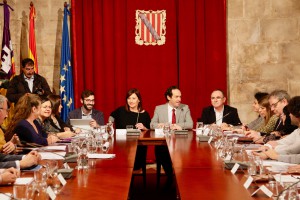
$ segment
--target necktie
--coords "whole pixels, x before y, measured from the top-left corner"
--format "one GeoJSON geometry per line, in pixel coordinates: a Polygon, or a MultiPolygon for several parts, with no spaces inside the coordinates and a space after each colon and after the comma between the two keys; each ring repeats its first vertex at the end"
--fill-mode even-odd
{"type": "Polygon", "coordinates": [[[172,112],[172,124],[176,124],[176,120],[175,109],[173,107],[172,112]]]}

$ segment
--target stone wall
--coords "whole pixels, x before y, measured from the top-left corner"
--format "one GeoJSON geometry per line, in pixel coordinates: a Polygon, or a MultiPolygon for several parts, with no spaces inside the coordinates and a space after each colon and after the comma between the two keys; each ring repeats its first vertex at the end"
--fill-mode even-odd
{"type": "MultiPolygon", "coordinates": [[[[70,2],[70,0],[7,0],[8,4],[15,10],[11,11],[10,24],[11,37],[14,51],[14,55],[16,66],[16,71],[18,75],[20,71],[20,63],[21,59],[28,57],[28,38],[30,3],[32,1],[36,10],[35,31],[39,73],[46,78],[51,88],[55,88],[57,94],[59,86],[60,60],[60,53],[62,33],[63,12],[64,6],[64,2],[70,2]]],[[[0,7],[0,37],[2,42],[3,18],[3,7],[0,7]]]]}
{"type": "Polygon", "coordinates": [[[238,108],[241,120],[244,122],[248,122],[256,116],[252,111],[253,94],[258,91],[265,91],[270,92],[275,89],[283,89],[288,91],[291,96],[300,95],[300,81],[299,77],[300,73],[300,39],[299,34],[300,12],[300,0],[228,0],[228,22],[228,81],[229,103],[233,106],[238,108]]]}
{"type": "MultiPolygon", "coordinates": [[[[299,54],[300,50],[299,25],[300,19],[300,0],[227,0],[228,8],[228,84],[229,104],[238,108],[240,116],[243,122],[247,122],[256,116],[252,111],[251,105],[253,100],[253,94],[258,91],[265,91],[270,92],[275,89],[286,89],[292,96],[300,94],[300,82],[299,78],[300,72],[300,58],[299,54]]],[[[36,38],[39,72],[42,76],[46,77],[51,88],[54,88],[58,93],[59,83],[59,70],[63,12],[63,7],[65,0],[33,0],[37,12],[36,25],[36,38]]],[[[15,56],[17,71],[19,74],[20,60],[28,55],[28,21],[30,0],[8,0],[8,4],[15,10],[11,14],[10,28],[15,56]]],[[[3,12],[1,9],[0,14],[0,38],[2,38],[3,22],[3,12]]]]}

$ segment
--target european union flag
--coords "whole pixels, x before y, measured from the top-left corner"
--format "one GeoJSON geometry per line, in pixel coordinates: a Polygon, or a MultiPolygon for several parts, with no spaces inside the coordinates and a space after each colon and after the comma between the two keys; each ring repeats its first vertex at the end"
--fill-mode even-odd
{"type": "Polygon", "coordinates": [[[60,71],[60,95],[62,99],[62,104],[63,108],[62,111],[61,116],[64,121],[66,121],[69,112],[73,110],[74,108],[74,102],[73,79],[72,75],[71,56],[69,39],[68,20],[68,16],[70,15],[70,11],[68,10],[68,6],[65,6],[64,11],[63,29],[62,36],[61,58],[60,71]]]}

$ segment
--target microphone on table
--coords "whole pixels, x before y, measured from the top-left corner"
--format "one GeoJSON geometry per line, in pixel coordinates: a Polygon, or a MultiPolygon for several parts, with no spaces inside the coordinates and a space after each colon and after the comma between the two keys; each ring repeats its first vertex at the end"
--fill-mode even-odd
{"type": "Polygon", "coordinates": [[[216,120],[213,124],[215,124],[219,121],[225,118],[230,114],[232,113],[230,112],[228,112],[228,113],[224,115],[220,118],[216,120]]]}

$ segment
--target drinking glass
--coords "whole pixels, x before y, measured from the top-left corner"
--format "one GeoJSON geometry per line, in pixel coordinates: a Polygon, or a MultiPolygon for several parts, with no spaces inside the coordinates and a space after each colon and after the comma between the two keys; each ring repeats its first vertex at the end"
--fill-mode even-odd
{"type": "Polygon", "coordinates": [[[163,129],[164,134],[169,134],[170,132],[170,124],[169,123],[165,123],[163,129]]]}
{"type": "Polygon", "coordinates": [[[257,173],[257,166],[255,161],[255,157],[253,155],[249,155],[248,158],[248,163],[249,165],[248,170],[248,174],[251,175],[256,175],[257,173]]]}
{"type": "Polygon", "coordinates": [[[26,185],[14,185],[13,188],[13,195],[14,199],[21,200],[26,200],[27,198],[28,186],[26,185]]]}
{"type": "Polygon", "coordinates": [[[264,174],[264,170],[263,161],[260,157],[261,156],[255,156],[255,161],[256,165],[259,170],[259,173],[260,175],[264,174]]]}
{"type": "Polygon", "coordinates": [[[58,176],[58,161],[54,160],[51,160],[47,162],[48,172],[48,185],[50,185],[53,190],[55,194],[58,194],[60,190],[59,191],[61,184],[57,176],[58,176]]]}
{"type": "Polygon", "coordinates": [[[78,154],[77,162],[77,166],[78,170],[83,169],[88,169],[88,161],[87,150],[86,148],[82,148],[82,150],[81,148],[78,154]]]}

